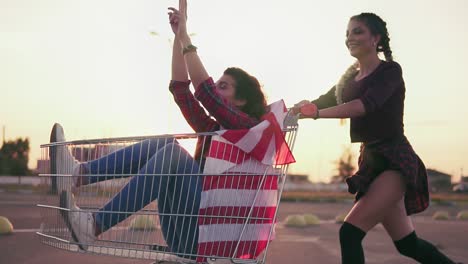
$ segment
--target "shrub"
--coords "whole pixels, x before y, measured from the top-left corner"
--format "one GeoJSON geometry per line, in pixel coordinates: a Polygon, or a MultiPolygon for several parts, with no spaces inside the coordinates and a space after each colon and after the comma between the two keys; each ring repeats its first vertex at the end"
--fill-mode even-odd
{"type": "Polygon", "coordinates": [[[305,219],[304,216],[300,215],[291,215],[287,217],[285,221],[285,225],[289,227],[305,227],[307,224],[305,219]]]}
{"type": "Polygon", "coordinates": [[[0,235],[7,234],[11,234],[13,231],[13,226],[12,224],[6,217],[0,216],[0,235]]]}
{"type": "Polygon", "coordinates": [[[320,221],[319,217],[313,214],[305,214],[304,217],[304,219],[306,223],[306,225],[316,225],[320,224],[320,221]]]}
{"type": "Polygon", "coordinates": [[[449,220],[450,216],[449,218],[449,213],[446,211],[438,211],[436,212],[435,212],[432,218],[435,220],[449,220]]]}
{"type": "Polygon", "coordinates": [[[468,211],[464,210],[466,211],[460,211],[457,216],[457,219],[460,220],[468,221],[468,211]]]}

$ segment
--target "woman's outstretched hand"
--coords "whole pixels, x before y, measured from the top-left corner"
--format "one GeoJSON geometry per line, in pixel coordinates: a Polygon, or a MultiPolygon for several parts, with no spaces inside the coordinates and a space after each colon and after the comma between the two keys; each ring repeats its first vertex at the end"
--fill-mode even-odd
{"type": "Polygon", "coordinates": [[[294,105],[292,108],[293,113],[295,114],[299,114],[300,112],[300,107],[306,104],[308,104],[311,102],[308,100],[303,100],[295,104],[294,105]]]}
{"type": "Polygon", "coordinates": [[[300,114],[300,118],[314,118],[314,119],[318,118],[318,110],[317,106],[313,103],[308,102],[310,101],[304,100],[294,105],[293,109],[292,107],[292,112],[295,114],[300,114]]]}

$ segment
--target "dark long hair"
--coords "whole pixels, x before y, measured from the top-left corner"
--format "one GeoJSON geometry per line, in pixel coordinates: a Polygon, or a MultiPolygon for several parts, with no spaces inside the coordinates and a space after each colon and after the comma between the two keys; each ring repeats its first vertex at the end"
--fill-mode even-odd
{"type": "Polygon", "coordinates": [[[386,26],[386,22],[381,18],[377,15],[373,13],[361,13],[350,18],[350,20],[357,20],[364,23],[369,29],[373,35],[380,35],[380,40],[376,48],[378,52],[383,52],[385,57],[386,61],[393,61],[392,53],[389,42],[390,42],[389,34],[386,26]]]}
{"type": "Polygon", "coordinates": [[[250,116],[254,117],[259,119],[265,114],[267,105],[265,96],[261,88],[259,81],[253,76],[252,76],[245,71],[239,68],[233,67],[225,69],[224,74],[231,76],[236,82],[235,98],[241,100],[245,100],[246,104],[240,108],[244,112],[250,116]]]}

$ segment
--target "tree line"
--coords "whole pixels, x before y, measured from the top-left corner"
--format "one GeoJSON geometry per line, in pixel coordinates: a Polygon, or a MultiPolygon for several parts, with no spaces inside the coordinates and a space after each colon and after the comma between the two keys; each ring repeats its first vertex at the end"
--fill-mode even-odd
{"type": "Polygon", "coordinates": [[[28,138],[23,139],[19,138],[15,140],[4,141],[0,150],[0,175],[22,176],[32,174],[28,167],[29,155],[30,147],[28,138]]]}

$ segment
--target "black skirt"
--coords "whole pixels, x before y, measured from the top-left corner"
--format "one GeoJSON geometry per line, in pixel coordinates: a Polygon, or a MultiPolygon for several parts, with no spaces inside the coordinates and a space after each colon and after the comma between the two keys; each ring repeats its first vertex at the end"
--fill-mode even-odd
{"type": "Polygon", "coordinates": [[[424,211],[429,206],[429,196],[427,174],[425,166],[414,150],[405,136],[400,136],[395,138],[367,143],[361,143],[361,150],[358,162],[359,168],[357,172],[352,176],[347,178],[348,190],[351,194],[356,194],[356,201],[360,199],[367,191],[370,185],[383,171],[390,170],[395,170],[400,171],[404,178],[406,184],[405,201],[406,213],[409,215],[424,211]]]}

